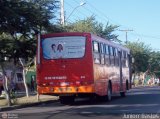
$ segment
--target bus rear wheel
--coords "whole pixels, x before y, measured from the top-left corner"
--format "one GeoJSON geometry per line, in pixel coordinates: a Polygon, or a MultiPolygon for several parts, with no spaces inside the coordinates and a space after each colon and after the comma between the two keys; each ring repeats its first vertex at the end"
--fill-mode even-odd
{"type": "Polygon", "coordinates": [[[110,83],[108,86],[107,93],[107,98],[106,96],[107,100],[107,101],[111,101],[112,99],[112,91],[110,83]]]}
{"type": "Polygon", "coordinates": [[[127,96],[126,95],[125,92],[120,92],[120,96],[123,97],[127,96]]]}
{"type": "Polygon", "coordinates": [[[129,84],[127,79],[126,84],[126,90],[129,90],[129,84]]]}
{"type": "Polygon", "coordinates": [[[59,99],[60,99],[60,103],[63,104],[70,104],[74,103],[75,97],[76,96],[60,96],[59,99]]]}

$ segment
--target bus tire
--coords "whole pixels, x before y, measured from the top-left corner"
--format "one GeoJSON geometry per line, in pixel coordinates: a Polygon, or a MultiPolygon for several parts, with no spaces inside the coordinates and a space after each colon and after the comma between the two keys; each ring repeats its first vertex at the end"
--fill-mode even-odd
{"type": "Polygon", "coordinates": [[[126,82],[126,90],[129,90],[129,84],[127,79],[126,82]]]}
{"type": "Polygon", "coordinates": [[[106,96],[107,100],[107,101],[111,101],[112,99],[112,93],[111,84],[109,82],[107,92],[107,98],[106,96]]]}
{"type": "Polygon", "coordinates": [[[75,97],[73,96],[60,96],[59,99],[61,104],[70,104],[74,103],[75,97]]]}
{"type": "Polygon", "coordinates": [[[120,92],[120,96],[123,97],[127,96],[126,95],[125,92],[120,92]]]}

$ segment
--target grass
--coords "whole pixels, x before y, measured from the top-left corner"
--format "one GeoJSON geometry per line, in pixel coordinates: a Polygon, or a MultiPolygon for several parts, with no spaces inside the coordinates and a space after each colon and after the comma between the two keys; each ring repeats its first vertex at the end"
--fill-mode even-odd
{"type": "MultiPolygon", "coordinates": [[[[22,96],[12,99],[11,98],[12,105],[22,105],[29,104],[33,103],[42,102],[53,100],[58,100],[58,97],[54,96],[44,95],[40,95],[39,102],[37,99],[37,95],[32,95],[27,98],[26,96],[22,96]]],[[[1,97],[0,98],[0,107],[4,107],[7,106],[7,100],[3,97],[5,96],[1,97]]]]}

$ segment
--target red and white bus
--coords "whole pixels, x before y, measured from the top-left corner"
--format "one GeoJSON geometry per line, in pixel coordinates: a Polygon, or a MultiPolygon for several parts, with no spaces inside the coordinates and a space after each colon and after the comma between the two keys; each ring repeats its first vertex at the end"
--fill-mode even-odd
{"type": "Polygon", "coordinates": [[[80,96],[95,96],[104,97],[108,100],[111,100],[112,95],[117,93],[121,95],[121,96],[125,96],[125,91],[129,88],[130,76],[131,72],[130,71],[130,50],[123,46],[107,40],[99,37],[90,33],[56,33],[52,34],[49,34],[38,36],[37,59],[37,88],[39,94],[46,94],[59,96],[61,103],[70,103],[74,101],[75,97],[80,96]]]}

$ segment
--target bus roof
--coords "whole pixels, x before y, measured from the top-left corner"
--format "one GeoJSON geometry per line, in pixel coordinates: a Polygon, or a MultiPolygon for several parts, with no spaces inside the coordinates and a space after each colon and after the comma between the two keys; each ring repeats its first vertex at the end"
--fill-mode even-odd
{"type": "Polygon", "coordinates": [[[87,32],[62,32],[60,33],[54,33],[41,35],[41,38],[48,38],[58,36],[77,36],[78,35],[83,36],[90,35],[92,40],[95,40],[100,42],[105,43],[113,47],[115,47],[119,49],[119,50],[122,49],[120,50],[124,50],[129,53],[130,53],[130,49],[126,48],[127,47],[120,45],[122,44],[118,44],[112,41],[110,41],[106,39],[103,38],[91,33],[87,32]]]}
{"type": "Polygon", "coordinates": [[[91,37],[92,39],[102,43],[105,43],[111,46],[119,49],[119,50],[122,49],[120,50],[125,50],[126,52],[130,53],[130,49],[126,47],[121,45],[122,44],[118,44],[112,41],[110,41],[108,40],[93,34],[91,34],[91,37]]]}
{"type": "Polygon", "coordinates": [[[85,36],[89,34],[90,34],[92,33],[82,32],[60,32],[62,33],[57,33],[45,34],[41,35],[42,38],[46,38],[58,36],[76,36],[80,35],[81,36],[85,36]]]}

